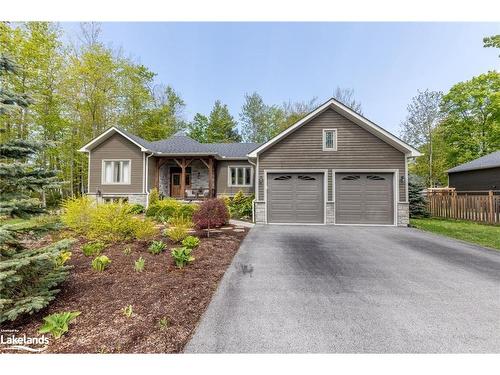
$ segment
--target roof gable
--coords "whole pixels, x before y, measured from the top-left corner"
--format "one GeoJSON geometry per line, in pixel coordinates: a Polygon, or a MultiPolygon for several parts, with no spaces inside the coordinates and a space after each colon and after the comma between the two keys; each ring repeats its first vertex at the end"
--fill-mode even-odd
{"type": "Polygon", "coordinates": [[[354,111],[336,100],[332,98],[311,112],[303,118],[279,134],[247,155],[250,157],[255,157],[304,125],[325,111],[330,108],[341,115],[345,117],[395,148],[410,156],[421,156],[420,152],[397,137],[354,111]]]}
{"type": "Polygon", "coordinates": [[[114,134],[119,134],[137,146],[143,151],[148,151],[151,143],[145,140],[122,129],[115,127],[111,127],[78,150],[78,151],[83,152],[90,152],[94,148],[102,143],[106,140],[110,138],[114,134]]]}

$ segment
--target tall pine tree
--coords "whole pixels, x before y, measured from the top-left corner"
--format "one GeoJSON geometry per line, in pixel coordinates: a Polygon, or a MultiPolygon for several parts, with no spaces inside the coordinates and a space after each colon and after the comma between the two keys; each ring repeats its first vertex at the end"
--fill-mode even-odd
{"type": "MultiPolygon", "coordinates": [[[[37,311],[47,306],[59,290],[55,287],[67,277],[69,267],[64,264],[71,254],[67,251],[71,244],[71,240],[63,240],[39,249],[26,249],[19,239],[20,235],[46,230],[54,224],[53,220],[45,221],[28,221],[15,224],[5,223],[5,215],[25,217],[43,212],[43,208],[39,199],[32,197],[35,191],[43,192],[45,188],[58,186],[54,172],[33,166],[32,156],[41,148],[24,140],[14,140],[0,145],[0,323],[9,320],[14,320],[20,315],[37,311]]],[[[9,116],[19,107],[26,109],[30,103],[25,95],[17,95],[1,86],[0,112],[2,116],[9,116]]],[[[16,73],[15,65],[9,58],[1,57],[2,72],[16,73]]]]}

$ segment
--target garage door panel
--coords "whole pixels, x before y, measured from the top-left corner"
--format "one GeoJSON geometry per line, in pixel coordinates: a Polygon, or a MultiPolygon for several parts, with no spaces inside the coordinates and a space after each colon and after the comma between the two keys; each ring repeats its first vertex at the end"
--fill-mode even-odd
{"type": "Polygon", "coordinates": [[[324,217],[324,209],[323,174],[317,173],[269,173],[267,183],[267,192],[268,222],[273,223],[323,223],[324,217]]]}
{"type": "Polygon", "coordinates": [[[389,173],[337,173],[335,176],[335,205],[336,223],[341,224],[394,224],[393,178],[393,174],[389,173]]]}

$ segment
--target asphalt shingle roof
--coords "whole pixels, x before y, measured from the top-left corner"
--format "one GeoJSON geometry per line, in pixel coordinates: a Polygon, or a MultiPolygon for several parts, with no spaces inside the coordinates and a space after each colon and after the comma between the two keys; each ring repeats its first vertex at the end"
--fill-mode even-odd
{"type": "Polygon", "coordinates": [[[472,170],[500,167],[500,150],[471,161],[452,168],[447,171],[449,173],[460,172],[472,170]]]}
{"type": "Polygon", "coordinates": [[[178,132],[169,138],[152,142],[147,141],[129,132],[122,129],[118,129],[128,137],[144,147],[154,152],[169,154],[186,155],[195,154],[218,155],[222,157],[246,157],[247,154],[261,145],[261,143],[213,143],[203,144],[187,136],[181,131],[178,132]]]}

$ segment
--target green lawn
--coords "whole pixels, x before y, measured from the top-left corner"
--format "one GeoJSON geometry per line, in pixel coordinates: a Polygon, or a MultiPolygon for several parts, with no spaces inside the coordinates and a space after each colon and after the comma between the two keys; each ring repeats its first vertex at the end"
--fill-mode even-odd
{"type": "Polygon", "coordinates": [[[411,226],[427,231],[451,237],[484,246],[500,250],[500,226],[480,224],[466,221],[459,221],[434,218],[432,219],[410,219],[411,226]]]}

